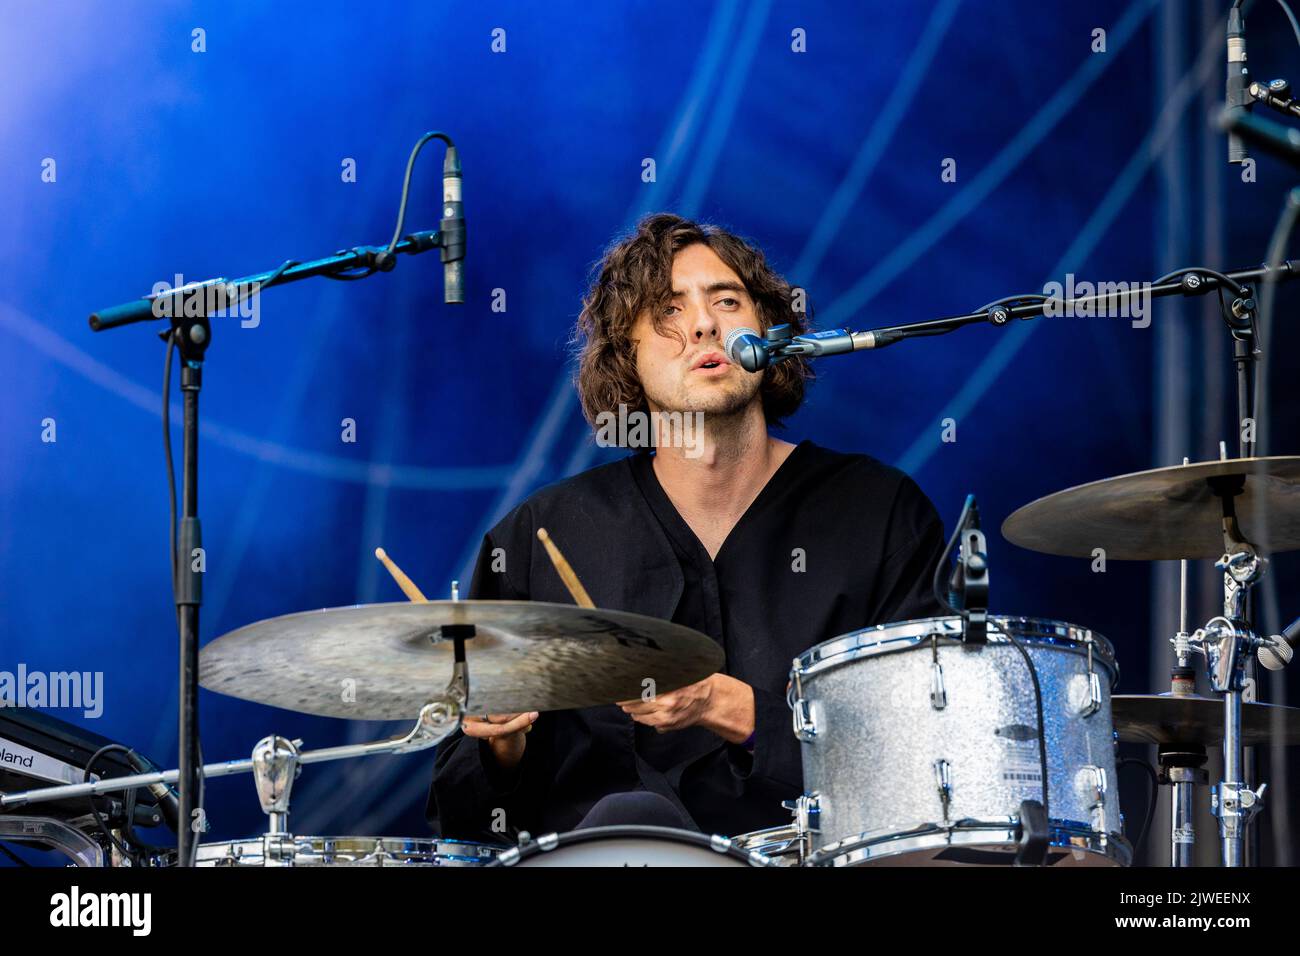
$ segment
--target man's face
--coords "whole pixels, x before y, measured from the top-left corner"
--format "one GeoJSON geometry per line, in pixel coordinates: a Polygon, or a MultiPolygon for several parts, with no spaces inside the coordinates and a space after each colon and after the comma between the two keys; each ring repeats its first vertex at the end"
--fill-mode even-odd
{"type": "Polygon", "coordinates": [[[755,306],[738,275],[708,246],[695,243],[676,252],[672,270],[672,299],[663,316],[664,332],[676,331],[683,341],[657,331],[648,312],[639,317],[633,329],[638,373],[652,411],[677,411],[724,415],[739,412],[756,399],[763,373],[750,373],[728,361],[722,349],[726,338],[733,329],[744,326],[762,332],[755,306]]]}

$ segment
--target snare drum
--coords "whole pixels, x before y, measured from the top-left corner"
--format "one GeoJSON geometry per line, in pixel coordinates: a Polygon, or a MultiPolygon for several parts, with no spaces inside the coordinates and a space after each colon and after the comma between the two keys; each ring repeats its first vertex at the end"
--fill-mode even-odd
{"type": "Polygon", "coordinates": [[[525,839],[519,846],[500,853],[491,866],[616,867],[672,866],[681,867],[727,867],[770,866],[774,864],[758,851],[744,848],[730,838],[707,835],[693,831],[651,826],[607,826],[581,829],[561,834],[553,833],[535,839],[525,839]]]}
{"type": "Polygon", "coordinates": [[[1128,865],[1132,850],[1121,834],[1110,692],[1119,675],[1111,646],[1101,635],[1070,624],[1029,618],[989,617],[987,645],[962,645],[960,616],[886,624],[845,635],[811,648],[793,662],[789,699],[802,749],[805,792],[799,814],[810,825],[811,865],[893,865],[1010,864],[1018,849],[1021,801],[1043,800],[1038,721],[1030,669],[1008,636],[1014,637],[1032,660],[1041,687],[1048,782],[1048,865],[1128,865]]]}
{"type": "Polygon", "coordinates": [[[451,840],[345,836],[340,837],[268,835],[261,838],[205,844],[198,847],[196,865],[202,867],[329,867],[338,866],[361,867],[383,867],[482,866],[490,863],[505,847],[451,840]]]}

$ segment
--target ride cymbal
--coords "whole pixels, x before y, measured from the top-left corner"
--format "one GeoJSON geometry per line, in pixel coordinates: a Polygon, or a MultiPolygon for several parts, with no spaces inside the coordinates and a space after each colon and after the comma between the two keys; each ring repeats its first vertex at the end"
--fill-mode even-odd
{"type": "Polygon", "coordinates": [[[253,623],[224,635],[201,649],[199,678],[203,687],[223,694],[304,713],[365,720],[415,719],[424,704],[443,694],[453,669],[453,642],[444,627],[458,627],[473,635],[465,640],[469,679],[468,714],[513,713],[588,707],[639,698],[649,688],[661,693],[704,679],[722,667],[725,654],[713,639],[683,626],[633,613],[536,602],[467,600],[363,605],[297,613],[253,623]]]}

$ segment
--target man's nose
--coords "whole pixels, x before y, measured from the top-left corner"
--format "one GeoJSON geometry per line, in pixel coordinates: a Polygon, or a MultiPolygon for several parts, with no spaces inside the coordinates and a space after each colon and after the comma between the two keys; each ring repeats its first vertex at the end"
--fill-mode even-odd
{"type": "Polygon", "coordinates": [[[695,311],[692,323],[692,334],[696,342],[712,338],[716,339],[719,334],[718,322],[707,307],[699,307],[695,311]]]}

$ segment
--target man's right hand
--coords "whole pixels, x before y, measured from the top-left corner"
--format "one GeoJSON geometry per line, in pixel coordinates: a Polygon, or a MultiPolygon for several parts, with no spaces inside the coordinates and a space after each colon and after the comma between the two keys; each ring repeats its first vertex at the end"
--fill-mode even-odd
{"type": "Polygon", "coordinates": [[[526,743],[525,735],[539,716],[538,711],[519,714],[489,714],[485,718],[465,716],[461,724],[461,730],[468,737],[486,740],[498,765],[505,770],[513,769],[522,759],[526,743]]]}

